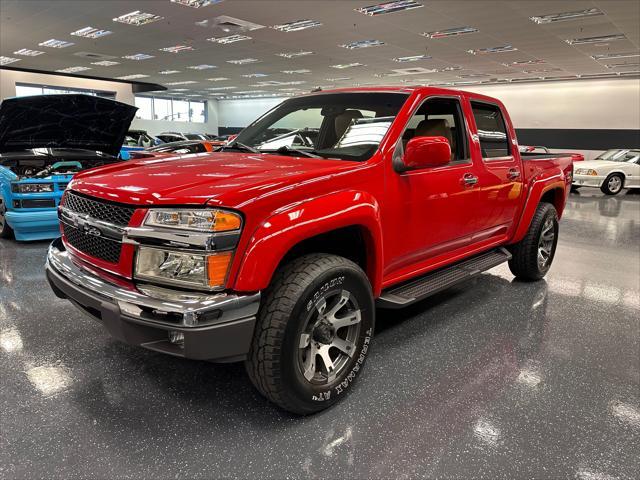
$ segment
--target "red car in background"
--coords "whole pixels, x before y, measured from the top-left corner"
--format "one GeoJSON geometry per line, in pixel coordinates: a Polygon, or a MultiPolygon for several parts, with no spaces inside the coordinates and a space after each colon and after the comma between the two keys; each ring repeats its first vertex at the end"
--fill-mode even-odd
{"type": "MultiPolygon", "coordinates": [[[[520,153],[551,153],[547,147],[541,146],[528,146],[520,145],[519,149],[520,153]]],[[[585,159],[583,154],[571,152],[562,152],[572,156],[571,157],[573,162],[584,161],[585,159]]]]}

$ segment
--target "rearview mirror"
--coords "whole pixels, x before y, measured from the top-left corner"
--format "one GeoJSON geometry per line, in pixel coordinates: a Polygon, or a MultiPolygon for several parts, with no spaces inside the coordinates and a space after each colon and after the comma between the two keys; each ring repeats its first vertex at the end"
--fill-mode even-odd
{"type": "Polygon", "coordinates": [[[451,159],[451,148],[448,141],[445,137],[439,136],[428,137],[422,136],[410,139],[406,146],[404,154],[402,158],[403,167],[403,171],[416,169],[440,167],[449,164],[451,159]]]}

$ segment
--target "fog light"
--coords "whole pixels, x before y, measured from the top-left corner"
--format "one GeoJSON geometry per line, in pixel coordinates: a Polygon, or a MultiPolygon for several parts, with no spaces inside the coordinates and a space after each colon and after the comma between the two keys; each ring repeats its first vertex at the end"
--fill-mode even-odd
{"type": "Polygon", "coordinates": [[[176,331],[169,331],[168,336],[169,334],[169,339],[170,343],[182,346],[184,345],[184,333],[176,331]]]}

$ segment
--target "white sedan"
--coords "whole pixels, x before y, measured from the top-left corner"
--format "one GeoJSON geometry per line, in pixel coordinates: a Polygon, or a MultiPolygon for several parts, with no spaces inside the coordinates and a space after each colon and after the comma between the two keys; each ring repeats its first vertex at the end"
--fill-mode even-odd
{"type": "Polygon", "coordinates": [[[581,162],[575,165],[577,167],[574,172],[573,187],[599,187],[604,194],[611,195],[616,195],[624,188],[640,188],[640,149],[614,149],[605,152],[593,160],[581,162]]]}

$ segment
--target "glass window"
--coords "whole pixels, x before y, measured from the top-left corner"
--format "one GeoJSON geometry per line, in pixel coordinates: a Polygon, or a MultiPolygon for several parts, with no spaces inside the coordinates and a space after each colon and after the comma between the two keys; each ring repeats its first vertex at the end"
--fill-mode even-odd
{"type": "Polygon", "coordinates": [[[191,118],[191,122],[198,123],[206,123],[206,102],[190,101],[191,118]]]}
{"type": "Polygon", "coordinates": [[[172,103],[171,99],[154,98],[153,101],[154,116],[156,120],[173,120],[172,107],[172,103]]]}
{"type": "Polygon", "coordinates": [[[189,122],[189,102],[181,100],[173,100],[173,114],[172,121],[189,122]]]}
{"type": "Polygon", "coordinates": [[[510,152],[509,140],[504,119],[498,106],[475,102],[471,102],[474,117],[478,133],[482,155],[483,158],[492,158],[509,156],[510,152]]]}
{"type": "Polygon", "coordinates": [[[143,97],[135,96],[135,105],[138,109],[136,113],[136,118],[142,119],[149,120],[153,119],[153,110],[152,106],[153,102],[153,99],[149,97],[143,97]]]}

